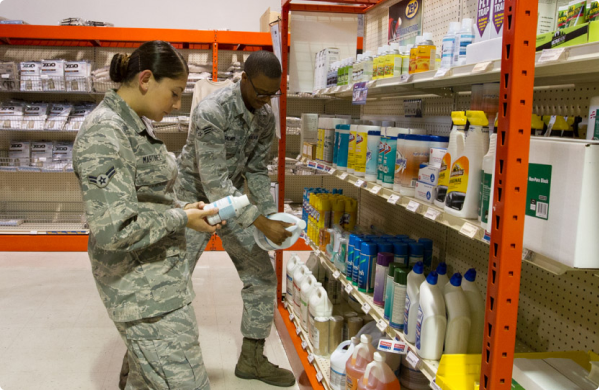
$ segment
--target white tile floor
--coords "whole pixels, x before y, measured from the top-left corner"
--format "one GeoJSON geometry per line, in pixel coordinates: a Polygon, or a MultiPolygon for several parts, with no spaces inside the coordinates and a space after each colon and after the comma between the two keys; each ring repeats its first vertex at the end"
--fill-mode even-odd
{"type": "MultiPolygon", "coordinates": [[[[93,280],[87,253],[74,253],[0,252],[0,390],[118,390],[118,377],[125,348],[100,299],[93,280]]],[[[205,252],[200,260],[193,279],[196,296],[194,303],[200,331],[200,342],[212,390],[245,390],[274,388],[261,382],[242,380],[234,377],[234,367],[241,349],[242,337],[240,331],[242,304],[239,292],[242,286],[230,258],[223,252],[205,252]]],[[[266,354],[270,360],[284,368],[290,368],[288,360],[274,325],[266,344],[266,354]]],[[[289,389],[298,389],[297,385],[289,389]]]]}

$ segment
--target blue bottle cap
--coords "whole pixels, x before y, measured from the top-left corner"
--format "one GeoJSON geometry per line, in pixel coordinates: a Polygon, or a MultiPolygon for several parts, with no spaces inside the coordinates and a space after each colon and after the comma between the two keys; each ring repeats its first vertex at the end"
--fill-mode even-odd
{"type": "Polygon", "coordinates": [[[462,276],[460,273],[456,273],[451,277],[450,281],[451,285],[457,287],[461,286],[462,280],[462,276]]]}
{"type": "Polygon", "coordinates": [[[440,262],[436,270],[437,274],[442,275],[446,275],[447,273],[447,264],[444,262],[440,262]]]}
{"type": "Polygon", "coordinates": [[[448,143],[449,141],[449,137],[439,136],[429,136],[429,140],[432,142],[437,142],[448,143]]]}
{"type": "Polygon", "coordinates": [[[380,237],[386,240],[388,240],[394,238],[394,236],[392,235],[384,235],[380,236],[380,237]]]}
{"type": "Polygon", "coordinates": [[[404,240],[409,239],[409,236],[407,235],[396,235],[393,237],[404,240]]]}
{"type": "Polygon", "coordinates": [[[395,243],[393,244],[394,248],[394,254],[400,256],[406,256],[410,253],[409,252],[408,244],[402,242],[400,243],[395,243]]]}
{"type": "Polygon", "coordinates": [[[355,242],[358,237],[358,236],[354,234],[350,234],[349,241],[349,245],[355,245],[355,242]]]}
{"type": "Polygon", "coordinates": [[[464,276],[465,279],[470,282],[474,282],[476,278],[476,270],[473,268],[472,268],[468,270],[464,276]]]}
{"type": "Polygon", "coordinates": [[[378,235],[366,235],[365,237],[370,240],[371,240],[375,239],[379,237],[378,235]]]}
{"type": "Polygon", "coordinates": [[[424,246],[425,250],[432,251],[433,249],[433,242],[431,239],[425,238],[420,238],[418,241],[418,243],[422,244],[424,246]]]}
{"type": "Polygon", "coordinates": [[[420,169],[425,168],[428,166],[428,163],[421,163],[419,167],[420,169]]]}
{"type": "Polygon", "coordinates": [[[341,130],[350,130],[350,125],[344,124],[338,124],[340,125],[336,125],[336,129],[341,130]]]}
{"type": "Polygon", "coordinates": [[[406,140],[419,141],[429,141],[429,136],[425,135],[415,134],[407,134],[405,138],[406,140]]]}
{"type": "Polygon", "coordinates": [[[393,244],[385,241],[383,242],[376,243],[378,244],[378,250],[379,254],[381,252],[394,253],[393,248],[393,244]]]}
{"type": "Polygon", "coordinates": [[[416,243],[410,243],[409,245],[410,251],[410,255],[421,256],[423,256],[424,252],[424,247],[422,244],[416,243]]]}
{"type": "Polygon", "coordinates": [[[417,274],[423,274],[424,269],[424,265],[422,261],[420,261],[416,263],[413,268],[412,271],[417,274]]]}
{"type": "Polygon", "coordinates": [[[427,282],[431,285],[436,285],[438,281],[438,275],[436,271],[432,271],[427,277],[427,282]]]}
{"type": "Polygon", "coordinates": [[[361,245],[361,254],[363,255],[374,256],[378,254],[378,248],[376,243],[367,242],[363,242],[361,245]]]}

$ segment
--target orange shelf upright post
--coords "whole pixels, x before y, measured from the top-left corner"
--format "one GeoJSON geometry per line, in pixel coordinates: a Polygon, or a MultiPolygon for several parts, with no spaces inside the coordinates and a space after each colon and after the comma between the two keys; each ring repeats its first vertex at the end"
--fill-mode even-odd
{"type": "Polygon", "coordinates": [[[218,48],[219,44],[215,41],[212,45],[212,49],[213,53],[212,52],[213,68],[212,81],[217,82],[218,80],[218,48]]]}
{"type": "Polygon", "coordinates": [[[532,113],[535,61],[535,51],[537,16],[537,2],[518,0],[506,0],[503,39],[498,136],[494,184],[494,199],[488,274],[486,309],[480,388],[486,390],[511,390],[511,384],[516,335],[522,259],[524,224],[530,141],[530,122],[532,113]]]}

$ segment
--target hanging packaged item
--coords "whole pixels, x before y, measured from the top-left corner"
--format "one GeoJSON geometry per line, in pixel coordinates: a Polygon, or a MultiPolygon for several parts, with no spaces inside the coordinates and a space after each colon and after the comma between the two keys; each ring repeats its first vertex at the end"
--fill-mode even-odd
{"type": "Polygon", "coordinates": [[[0,129],[21,129],[23,121],[23,110],[24,108],[22,104],[17,102],[5,102],[0,105],[0,129]]]}
{"type": "Polygon", "coordinates": [[[51,107],[50,112],[45,125],[45,130],[56,130],[60,131],[64,129],[67,120],[73,109],[73,105],[65,103],[66,104],[53,104],[51,107]]]}
{"type": "Polygon", "coordinates": [[[52,158],[52,165],[45,165],[42,171],[46,172],[59,171],[65,171],[70,172],[74,169],[72,168],[73,150],[73,143],[69,142],[56,141],[54,142],[52,158]]]}
{"type": "Polygon", "coordinates": [[[27,103],[24,108],[24,113],[22,125],[22,130],[43,130],[48,114],[49,103],[27,103]]]}
{"type": "Polygon", "coordinates": [[[69,61],[65,63],[64,75],[65,77],[66,90],[74,92],[91,92],[91,63],[84,61],[69,61]]]}
{"type": "Polygon", "coordinates": [[[30,157],[31,143],[28,141],[10,141],[8,156],[10,160],[8,165],[14,166],[29,165],[30,157]]]}
{"type": "Polygon", "coordinates": [[[9,61],[5,62],[3,60],[0,64],[0,91],[13,91],[18,89],[17,85],[18,79],[18,68],[17,63],[9,61]]]}
{"type": "Polygon", "coordinates": [[[19,68],[20,66],[20,91],[42,91],[41,75],[42,63],[40,62],[21,62],[19,68]]]}
{"type": "Polygon", "coordinates": [[[65,67],[66,61],[59,59],[54,59],[52,60],[42,60],[42,67],[41,71],[42,91],[66,91],[65,80],[65,67]]]}
{"type": "Polygon", "coordinates": [[[86,117],[94,110],[95,106],[89,105],[85,105],[81,106],[75,106],[72,111],[71,115],[69,118],[64,130],[71,131],[79,131],[86,117]]]}
{"type": "Polygon", "coordinates": [[[31,159],[30,164],[31,166],[42,167],[51,164],[53,155],[53,142],[49,141],[32,141],[31,144],[31,159]]]}
{"type": "Polygon", "coordinates": [[[568,27],[574,27],[582,24],[586,22],[586,8],[587,0],[574,0],[570,1],[568,11],[568,27]]]}

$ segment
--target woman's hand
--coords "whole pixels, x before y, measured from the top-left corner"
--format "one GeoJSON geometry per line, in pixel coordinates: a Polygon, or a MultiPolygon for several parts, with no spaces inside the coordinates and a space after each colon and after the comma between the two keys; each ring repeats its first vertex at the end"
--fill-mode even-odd
{"type": "Polygon", "coordinates": [[[196,203],[191,203],[186,205],[184,209],[188,217],[188,222],[186,226],[191,229],[195,230],[199,232],[213,233],[217,230],[221,229],[226,223],[226,220],[221,223],[213,226],[208,223],[207,217],[218,213],[218,207],[210,210],[203,210],[205,206],[205,202],[198,202],[196,203]]]}

